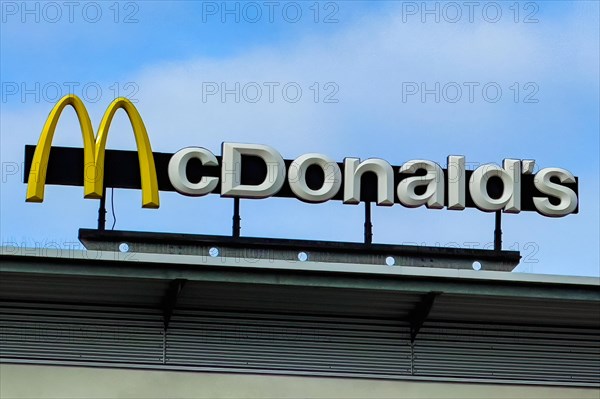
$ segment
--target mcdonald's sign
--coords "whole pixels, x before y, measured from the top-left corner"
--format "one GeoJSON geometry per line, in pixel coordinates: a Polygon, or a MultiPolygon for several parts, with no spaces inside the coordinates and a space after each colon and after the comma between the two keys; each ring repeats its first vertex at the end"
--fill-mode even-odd
{"type": "Polygon", "coordinates": [[[578,212],[578,178],[563,168],[544,168],[537,170],[535,160],[504,159],[502,165],[484,164],[468,171],[465,156],[448,156],[446,169],[428,160],[412,160],[396,167],[381,158],[363,159],[348,157],[339,163],[322,154],[314,153],[305,154],[293,160],[284,160],[276,150],[266,145],[223,142],[221,157],[203,147],[186,147],[174,154],[153,152],[140,114],[129,100],[120,97],[110,104],[103,117],[96,136],[84,103],[73,94],[61,99],[53,108],[44,126],[37,147],[26,146],[27,202],[43,202],[45,184],[84,186],[84,198],[102,198],[105,187],[142,189],[142,207],[159,208],[159,191],[175,191],[186,196],[199,197],[209,194],[218,194],[225,197],[257,199],[275,196],[293,198],[309,203],[320,203],[332,200],[341,201],[345,204],[374,203],[379,206],[399,205],[409,208],[424,206],[431,209],[463,210],[471,207],[486,212],[518,213],[522,211],[536,211],[544,216],[561,217],[578,212]],[[83,148],[52,147],[51,143],[60,116],[66,105],[71,105],[77,114],[83,138],[83,148]],[[107,135],[115,112],[121,108],[128,114],[136,141],[137,151],[106,150],[107,135]]]}

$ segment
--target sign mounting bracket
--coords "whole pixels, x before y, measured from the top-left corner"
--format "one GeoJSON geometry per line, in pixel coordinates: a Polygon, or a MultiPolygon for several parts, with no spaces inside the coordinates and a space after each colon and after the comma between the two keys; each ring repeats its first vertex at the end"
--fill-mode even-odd
{"type": "Polygon", "coordinates": [[[410,325],[410,332],[411,344],[414,342],[419,332],[426,320],[434,304],[435,300],[442,292],[430,292],[423,296],[421,300],[415,307],[411,312],[408,318],[410,325]]]}
{"type": "Polygon", "coordinates": [[[365,201],[365,212],[364,235],[364,243],[367,244],[372,244],[372,239],[373,235],[372,228],[373,226],[371,220],[371,205],[369,201],[365,201]]]}
{"type": "Polygon", "coordinates": [[[503,211],[499,210],[495,212],[495,220],[494,241],[494,251],[501,251],[502,249],[502,239],[501,218],[502,212],[503,211]]]}
{"type": "Polygon", "coordinates": [[[98,230],[105,230],[106,220],[106,186],[104,186],[103,189],[102,197],[101,197],[99,202],[98,219],[98,230]]]}
{"type": "Polygon", "coordinates": [[[164,331],[167,332],[171,318],[176,307],[179,296],[185,284],[186,280],[184,279],[176,279],[171,281],[167,290],[165,296],[163,300],[163,315],[164,331]]]}
{"type": "Polygon", "coordinates": [[[233,218],[232,235],[235,239],[240,237],[241,227],[240,206],[240,199],[236,197],[235,199],[234,197],[234,209],[233,218]]]}

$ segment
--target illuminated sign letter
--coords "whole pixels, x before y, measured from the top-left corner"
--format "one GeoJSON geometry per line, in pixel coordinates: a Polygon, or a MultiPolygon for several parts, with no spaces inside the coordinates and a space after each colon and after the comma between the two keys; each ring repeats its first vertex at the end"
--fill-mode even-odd
{"type": "Polygon", "coordinates": [[[448,204],[447,209],[454,210],[464,210],[466,206],[466,186],[465,188],[466,177],[465,156],[448,156],[447,160],[448,168],[448,181],[447,185],[448,197],[448,204]]]}
{"type": "Polygon", "coordinates": [[[393,169],[389,163],[381,159],[368,159],[362,162],[357,158],[344,158],[344,165],[345,170],[344,179],[344,197],[343,202],[346,204],[357,204],[360,202],[361,178],[364,173],[371,172],[377,176],[377,205],[391,206],[394,202],[393,188],[394,184],[393,169]]]}
{"type": "Polygon", "coordinates": [[[427,208],[440,209],[444,207],[444,173],[440,166],[433,162],[421,160],[414,160],[404,163],[398,172],[403,173],[415,173],[421,169],[426,171],[425,176],[414,176],[403,179],[399,184],[397,188],[397,194],[400,201],[405,207],[418,207],[425,204],[427,208]],[[415,188],[425,186],[424,194],[416,194],[415,188]]]}
{"type": "Polygon", "coordinates": [[[201,161],[204,166],[218,166],[218,161],[213,153],[206,149],[198,147],[189,147],[181,150],[174,154],[169,161],[168,170],[169,179],[176,191],[184,195],[193,196],[202,196],[208,194],[214,190],[220,178],[203,176],[198,183],[191,183],[187,177],[186,168],[188,163],[191,159],[195,158],[201,161]]]}
{"type": "Polygon", "coordinates": [[[534,184],[537,189],[543,193],[559,199],[560,203],[554,206],[548,198],[538,197],[533,198],[534,205],[540,213],[546,216],[557,217],[564,216],[573,212],[577,206],[578,201],[576,193],[569,188],[555,183],[550,180],[553,177],[557,178],[562,183],[575,183],[575,177],[567,170],[560,168],[545,168],[538,172],[535,176],[534,184]]]}
{"type": "Polygon", "coordinates": [[[223,143],[222,148],[222,178],[221,195],[227,197],[258,198],[266,198],[276,194],[282,187],[285,181],[286,173],[284,160],[278,152],[272,148],[264,145],[252,144],[230,143],[223,143]],[[266,166],[267,171],[266,176],[262,183],[257,185],[249,185],[241,183],[241,179],[242,155],[258,157],[262,159],[266,166]]]}
{"type": "Polygon", "coordinates": [[[493,164],[482,165],[473,172],[469,183],[469,187],[472,199],[478,208],[485,211],[495,211],[504,208],[504,212],[519,213],[521,209],[521,162],[518,160],[506,159],[503,163],[503,169],[493,164]],[[503,191],[501,197],[496,199],[490,196],[487,189],[489,179],[495,176],[502,180],[503,191]]]}
{"type": "Polygon", "coordinates": [[[303,155],[294,160],[290,166],[288,174],[288,179],[291,189],[298,198],[307,202],[315,203],[319,203],[327,201],[335,196],[341,187],[342,177],[341,171],[336,162],[332,160],[324,155],[311,153],[303,155]],[[308,185],[306,181],[306,177],[308,166],[315,165],[321,168],[324,174],[324,180],[321,188],[313,190],[308,185]]]}

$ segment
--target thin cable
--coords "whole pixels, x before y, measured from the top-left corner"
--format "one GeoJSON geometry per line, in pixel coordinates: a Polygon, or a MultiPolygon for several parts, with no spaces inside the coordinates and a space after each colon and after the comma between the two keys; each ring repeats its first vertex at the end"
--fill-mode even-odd
{"type": "Polygon", "coordinates": [[[112,187],[111,190],[111,208],[113,219],[113,224],[111,228],[113,231],[117,221],[116,217],[114,205],[114,187],[112,187]]]}

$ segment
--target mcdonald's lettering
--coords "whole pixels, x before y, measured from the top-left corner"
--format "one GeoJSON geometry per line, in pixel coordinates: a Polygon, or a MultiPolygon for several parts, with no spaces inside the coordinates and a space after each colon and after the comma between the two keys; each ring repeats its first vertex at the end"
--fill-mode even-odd
{"type": "Polygon", "coordinates": [[[224,142],[221,157],[202,147],[187,147],[174,154],[152,152],[145,126],[137,110],[129,100],[122,98],[115,99],[106,110],[95,137],[87,110],[79,98],[69,95],[60,100],[52,110],[44,126],[37,147],[26,146],[26,167],[28,171],[27,202],[43,202],[45,184],[83,185],[85,198],[101,198],[106,187],[142,189],[142,207],[159,208],[159,190],[176,192],[193,198],[216,193],[224,197],[259,199],[273,196],[295,198],[308,203],[321,203],[331,200],[341,201],[345,204],[372,202],[380,206],[400,205],[409,208],[424,206],[431,209],[463,210],[471,207],[487,212],[518,213],[522,211],[536,211],[544,216],[559,217],[578,212],[578,178],[563,168],[542,168],[534,174],[535,160],[505,159],[501,165],[485,164],[468,171],[465,156],[448,156],[446,170],[434,162],[426,160],[412,160],[396,167],[382,159],[345,158],[340,164],[323,154],[309,153],[292,160],[284,160],[276,150],[266,145],[224,142]],[[83,148],[51,147],[52,139],[62,111],[69,105],[75,109],[83,136],[83,148]],[[137,151],[106,150],[107,135],[114,115],[121,108],[127,113],[136,139],[137,151]],[[111,164],[118,164],[118,171],[111,170],[111,164]],[[84,171],[78,170],[82,158],[84,171]]]}

